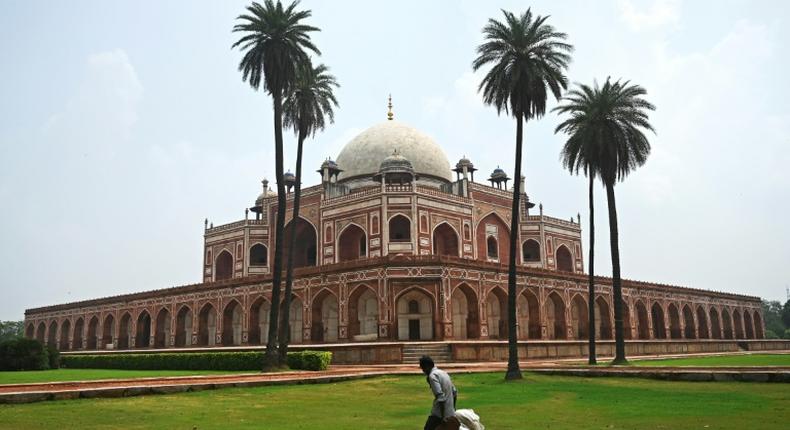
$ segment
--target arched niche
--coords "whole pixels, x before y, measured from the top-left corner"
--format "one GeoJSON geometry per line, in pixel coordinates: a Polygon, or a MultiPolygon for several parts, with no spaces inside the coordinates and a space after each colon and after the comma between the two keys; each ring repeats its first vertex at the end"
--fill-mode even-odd
{"type": "Polygon", "coordinates": [[[471,287],[466,284],[461,284],[452,293],[451,299],[453,330],[453,338],[458,340],[473,339],[479,338],[480,328],[478,305],[477,295],[471,287]]]}
{"type": "Polygon", "coordinates": [[[293,257],[294,261],[293,266],[295,268],[313,266],[317,266],[317,232],[314,226],[303,218],[299,217],[296,221],[289,222],[285,227],[285,236],[286,241],[283,245],[283,267],[287,267],[287,261],[289,253],[288,249],[290,245],[290,235],[295,234],[293,257]]]}
{"type": "Polygon", "coordinates": [[[432,340],[434,336],[433,315],[433,300],[429,295],[420,289],[414,288],[399,297],[396,304],[398,327],[398,340],[432,340]]]}

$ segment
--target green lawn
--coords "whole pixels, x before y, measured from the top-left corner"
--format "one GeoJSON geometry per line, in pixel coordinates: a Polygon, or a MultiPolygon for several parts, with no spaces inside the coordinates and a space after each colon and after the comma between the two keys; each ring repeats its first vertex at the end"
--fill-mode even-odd
{"type": "Polygon", "coordinates": [[[126,370],[104,369],[59,369],[57,370],[31,371],[8,371],[0,372],[0,385],[7,384],[74,381],[78,381],[108,379],[117,379],[151,377],[170,376],[208,375],[238,373],[255,373],[251,371],[238,372],[228,371],[175,370],[126,370]]]}
{"type": "MultiPolygon", "coordinates": [[[[228,389],[190,393],[114,399],[77,400],[15,405],[0,405],[0,428],[26,429],[51,428],[108,429],[121,425],[127,429],[161,428],[186,429],[406,429],[421,428],[432,399],[423,377],[415,376],[387,377],[331,384],[278,386],[247,389],[228,389]]],[[[687,383],[624,378],[579,378],[526,374],[525,381],[503,383],[501,373],[455,375],[454,380],[460,391],[459,407],[476,409],[487,428],[494,430],[515,429],[744,429],[749,428],[786,429],[790,418],[790,391],[786,384],[750,383],[687,383]]]]}
{"type": "Polygon", "coordinates": [[[720,367],[729,366],[790,366],[790,354],[752,354],[748,355],[711,356],[705,357],[694,357],[670,359],[654,360],[635,360],[631,363],[638,366],[716,366],[720,367]]]}

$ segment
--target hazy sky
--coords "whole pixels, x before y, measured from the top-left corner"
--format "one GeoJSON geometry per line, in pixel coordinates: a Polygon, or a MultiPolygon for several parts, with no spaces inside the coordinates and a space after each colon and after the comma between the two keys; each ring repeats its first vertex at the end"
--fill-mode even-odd
{"type": "MultiPolygon", "coordinates": [[[[790,46],[790,4],[784,1],[622,1],[604,2],[303,1],[301,7],[314,11],[309,23],[323,29],[314,38],[324,55],[318,60],[328,65],[341,83],[336,123],[306,145],[306,185],[318,182],[317,166],[362,130],[386,119],[386,96],[392,92],[396,118],[431,135],[443,147],[452,163],[467,154],[485,177],[499,164],[511,173],[515,123],[483,105],[475,89],[480,79],[470,67],[486,19],[501,16],[500,7],[518,12],[529,6],[566,34],[575,47],[569,80],[586,83],[619,76],[644,86],[658,110],[650,117],[657,130],[649,163],[617,187],[623,277],[783,299],[790,280],[790,231],[785,221],[790,210],[790,84],[787,78],[790,46]]],[[[229,48],[237,36],[229,31],[247,2],[211,1],[48,2],[7,0],[0,3],[0,291],[0,319],[21,319],[25,308],[200,282],[204,217],[219,225],[240,219],[259,193],[261,178],[274,179],[271,100],[242,82],[237,69],[240,53],[229,48]]],[[[559,118],[551,114],[526,126],[524,166],[530,200],[544,204],[546,214],[566,219],[581,212],[583,229],[587,224],[586,180],[563,171],[557,159],[564,137],[552,134],[559,118]]],[[[605,194],[597,189],[597,272],[610,274],[605,194]]],[[[287,134],[288,165],[295,159],[293,135],[287,134]]]]}

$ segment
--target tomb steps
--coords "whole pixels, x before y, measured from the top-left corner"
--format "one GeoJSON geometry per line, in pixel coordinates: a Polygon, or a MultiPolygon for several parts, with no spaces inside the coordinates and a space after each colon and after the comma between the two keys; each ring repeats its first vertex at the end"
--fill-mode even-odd
{"type": "Polygon", "coordinates": [[[402,363],[418,363],[420,358],[424,355],[428,355],[438,364],[450,362],[452,361],[452,355],[450,345],[446,343],[405,343],[402,348],[402,363]]]}

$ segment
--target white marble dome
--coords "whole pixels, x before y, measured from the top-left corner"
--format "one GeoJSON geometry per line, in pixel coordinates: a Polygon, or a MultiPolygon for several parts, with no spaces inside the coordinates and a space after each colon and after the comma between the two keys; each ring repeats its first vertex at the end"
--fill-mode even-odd
{"type": "Polygon", "coordinates": [[[337,164],[343,171],[339,176],[340,181],[372,176],[378,173],[383,160],[392,155],[395,150],[412,163],[415,173],[419,176],[429,176],[448,182],[452,181],[450,164],[442,148],[433,141],[430,137],[414,128],[400,122],[392,120],[388,120],[367,129],[350,141],[341,151],[336,160],[337,164]]]}

